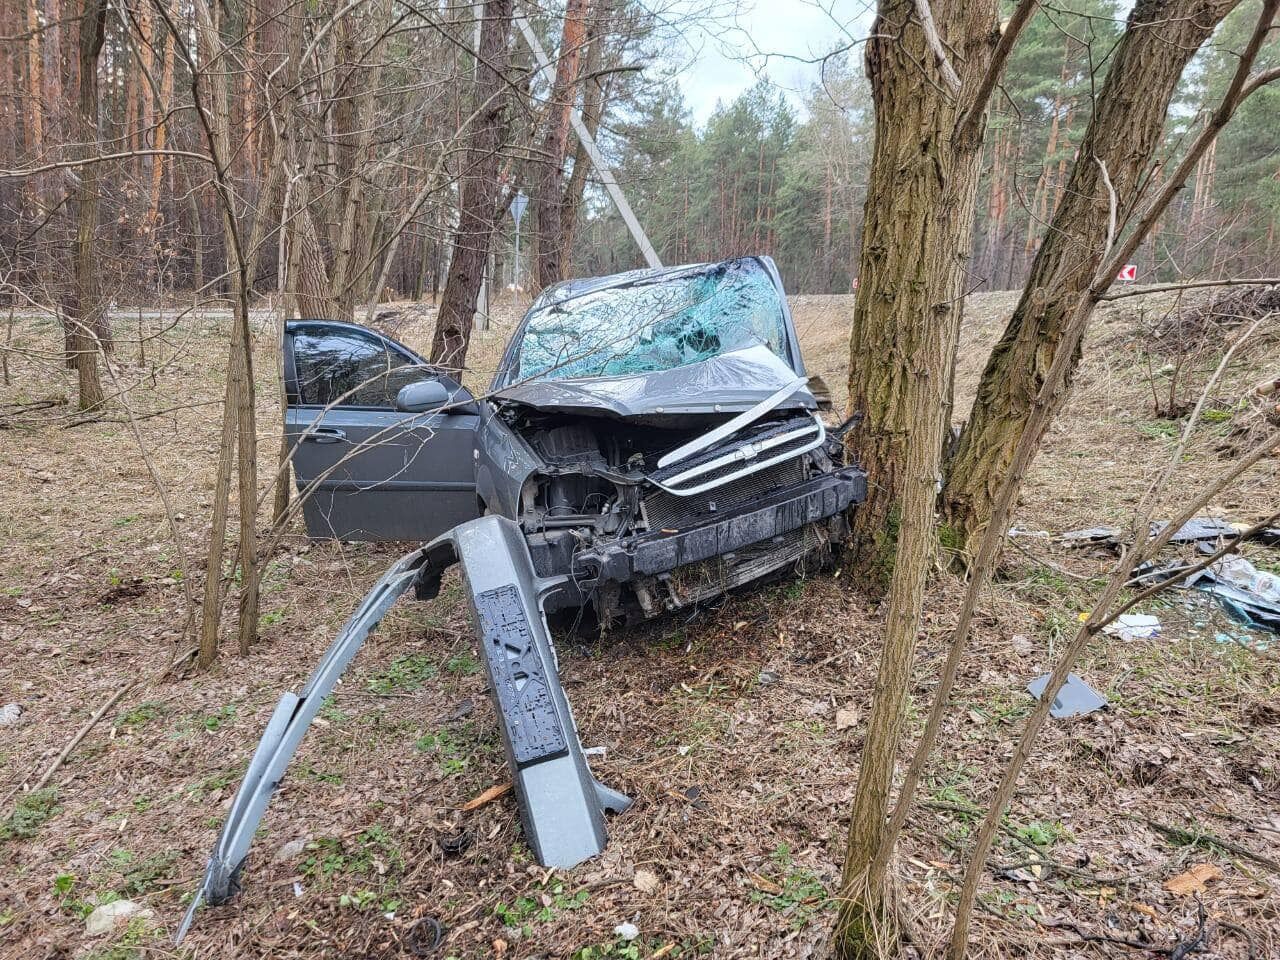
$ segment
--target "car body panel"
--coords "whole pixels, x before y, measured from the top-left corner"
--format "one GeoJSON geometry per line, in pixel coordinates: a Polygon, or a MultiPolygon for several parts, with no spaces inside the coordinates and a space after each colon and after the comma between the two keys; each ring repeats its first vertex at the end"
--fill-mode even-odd
{"type": "Polygon", "coordinates": [[[293,467],[309,535],[350,540],[426,540],[479,515],[473,460],[474,438],[481,417],[470,393],[402,344],[359,325],[328,321],[290,321],[285,334],[286,396],[285,432],[294,446],[293,467]],[[401,386],[416,380],[438,379],[447,387],[452,401],[445,409],[418,413],[395,410],[394,398],[401,386]],[[364,370],[375,369],[381,361],[388,372],[361,380],[364,370]]]}

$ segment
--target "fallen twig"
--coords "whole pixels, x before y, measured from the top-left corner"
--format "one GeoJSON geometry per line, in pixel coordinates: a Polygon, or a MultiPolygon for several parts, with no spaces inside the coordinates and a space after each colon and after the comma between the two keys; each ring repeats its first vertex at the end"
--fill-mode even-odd
{"type": "Polygon", "coordinates": [[[1261,854],[1256,853],[1241,845],[1218,837],[1197,827],[1197,833],[1143,818],[1143,822],[1172,841],[1182,844],[1210,849],[1215,848],[1222,851],[1234,854],[1263,866],[1275,873],[1280,874],[1280,862],[1261,854]]]}
{"type": "MultiPolygon", "coordinates": [[[[66,745],[53,762],[31,789],[31,793],[41,789],[47,784],[73,751],[107,712],[115,706],[136,684],[138,680],[132,680],[118,690],[102,704],[66,745]]],[[[14,788],[6,798],[10,799],[21,790],[21,786],[14,788]]]]}
{"type": "Polygon", "coordinates": [[[490,787],[461,806],[462,811],[472,811],[507,794],[512,790],[513,784],[509,781],[490,787]]]}

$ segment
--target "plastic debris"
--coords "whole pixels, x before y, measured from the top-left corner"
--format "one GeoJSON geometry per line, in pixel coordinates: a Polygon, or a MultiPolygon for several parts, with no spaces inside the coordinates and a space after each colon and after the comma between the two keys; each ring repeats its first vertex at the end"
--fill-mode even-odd
{"type": "Polygon", "coordinates": [[[1138,639],[1148,639],[1159,635],[1161,631],[1161,625],[1159,620],[1155,615],[1141,614],[1122,614],[1116,620],[1104,627],[1104,633],[1117,636],[1129,642],[1138,639]]]}
{"type": "Polygon", "coordinates": [[[0,726],[8,726],[16,724],[22,715],[23,711],[19,704],[15,702],[5,704],[0,710],[0,726]]]}
{"type": "Polygon", "coordinates": [[[1046,540],[1050,540],[1051,536],[1047,530],[1027,530],[1016,527],[1009,528],[1008,535],[1011,538],[1022,538],[1046,540]]]}
{"type": "Polygon", "coordinates": [[[621,939],[628,942],[632,941],[638,938],[640,934],[638,927],[633,923],[629,922],[625,922],[616,926],[614,932],[621,939]]]}
{"type": "Polygon", "coordinates": [[[1065,532],[1059,536],[1059,541],[1070,546],[1111,545],[1118,544],[1121,530],[1115,527],[1100,526],[1065,532]]]}
{"type": "MultiPolygon", "coordinates": [[[[1055,718],[1068,718],[1086,715],[1106,707],[1109,702],[1074,673],[1068,673],[1067,677],[1054,700],[1050,710],[1050,715],[1055,718]]],[[[1032,680],[1027,687],[1028,692],[1035,698],[1040,699],[1048,683],[1051,674],[1047,673],[1032,680]]]]}
{"type": "Polygon", "coordinates": [[[1190,578],[1186,585],[1206,592],[1214,596],[1229,616],[1246,626],[1280,633],[1280,577],[1265,571],[1260,571],[1245,558],[1232,556],[1223,558],[1190,578]]]}
{"type": "MultiPolygon", "coordinates": [[[[1170,542],[1175,544],[1229,539],[1237,535],[1238,531],[1232,524],[1219,518],[1197,517],[1187,522],[1170,536],[1170,542]]],[[[1169,525],[1169,521],[1157,521],[1152,524],[1150,533],[1153,537],[1159,535],[1169,525]]]]}

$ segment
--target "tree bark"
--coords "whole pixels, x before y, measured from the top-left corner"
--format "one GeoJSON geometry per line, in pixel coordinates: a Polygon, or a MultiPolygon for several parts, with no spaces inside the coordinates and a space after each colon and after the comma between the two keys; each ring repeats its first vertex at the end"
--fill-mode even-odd
{"type": "Polygon", "coordinates": [[[512,0],[485,0],[481,30],[480,55],[474,103],[483,106],[482,114],[475,119],[461,175],[461,207],[448,274],[440,305],[430,358],[431,362],[457,371],[463,367],[468,350],[476,304],[498,211],[500,150],[506,133],[506,97],[502,94],[511,51],[512,0]]]}
{"type": "MultiPolygon", "coordinates": [[[[91,163],[81,166],[76,194],[78,212],[74,285],[65,305],[66,321],[70,330],[69,340],[78,377],[80,410],[94,410],[106,401],[97,364],[99,344],[96,339],[104,327],[97,251],[95,245],[98,217],[98,199],[101,164],[91,163]]],[[[85,156],[91,156],[98,146],[98,60],[105,38],[106,0],[85,0],[79,27],[78,61],[79,71],[77,120],[85,156]]]]}
{"type": "Polygon", "coordinates": [[[539,175],[534,194],[538,288],[542,289],[562,279],[562,237],[563,175],[570,124],[570,115],[576,99],[576,87],[586,34],[587,0],[568,0],[564,16],[564,22],[555,77],[548,105],[547,125],[539,159],[539,175]]]}
{"type": "Polygon", "coordinates": [[[981,166],[983,122],[956,135],[966,104],[990,66],[998,37],[996,1],[935,3],[934,22],[943,42],[963,60],[961,95],[949,92],[937,67],[921,78],[921,64],[932,60],[931,47],[914,13],[919,3],[883,0],[866,51],[876,122],[850,349],[850,408],[865,415],[849,438],[849,453],[863,464],[874,481],[854,517],[854,568],[889,588],[884,641],[850,824],[835,933],[835,950],[842,959],[880,957],[883,944],[896,942],[896,921],[886,870],[874,862],[881,843],[920,620],[925,578],[935,552],[934,511],[943,440],[950,413],[952,377],[981,166]]]}
{"type": "MultiPolygon", "coordinates": [[[[578,143],[574,158],[573,168],[564,189],[560,217],[559,279],[568,279],[571,271],[575,230],[590,169],[590,161],[583,143],[578,143]]],[[[611,0],[597,0],[584,58],[583,75],[590,76],[600,70],[605,40],[607,19],[611,12],[611,0]]],[[[597,76],[586,83],[583,95],[582,121],[593,138],[597,135],[602,118],[605,97],[604,80],[597,76]]]]}
{"type": "MultiPolygon", "coordinates": [[[[991,516],[991,503],[1007,471],[1019,438],[1027,426],[1030,410],[1062,339],[1067,318],[1084,296],[1107,250],[1113,215],[1122,223],[1135,207],[1162,139],[1169,105],[1186,64],[1238,0],[1145,0],[1134,7],[1096,105],[1061,202],[1035,258],[1021,300],[984,370],[971,416],[947,470],[943,501],[946,538],[963,564],[991,516]]],[[[1065,389],[1055,398],[1054,415],[1069,394],[1071,376],[1065,389]]],[[[1078,347],[1070,370],[1077,366],[1081,355],[1078,347]]]]}

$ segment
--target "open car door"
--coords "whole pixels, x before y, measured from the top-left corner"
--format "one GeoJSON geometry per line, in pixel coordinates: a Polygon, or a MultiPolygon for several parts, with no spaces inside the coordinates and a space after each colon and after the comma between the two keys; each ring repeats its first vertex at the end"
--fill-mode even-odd
{"type": "Polygon", "coordinates": [[[473,397],[457,382],[400,343],[362,326],[335,321],[297,320],[286,323],[284,350],[287,404],[286,431],[293,453],[293,466],[299,492],[308,496],[302,507],[309,536],[369,541],[430,539],[480,514],[474,474],[473,441],[479,418],[473,397]],[[402,390],[412,384],[415,403],[396,404],[402,390]]]}

